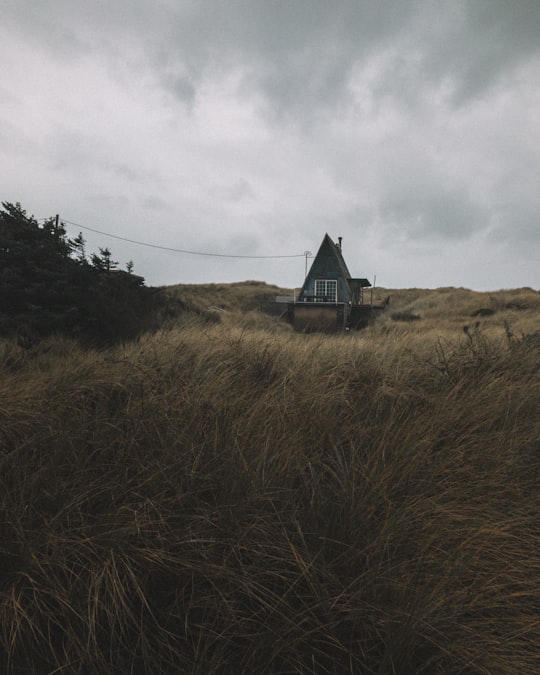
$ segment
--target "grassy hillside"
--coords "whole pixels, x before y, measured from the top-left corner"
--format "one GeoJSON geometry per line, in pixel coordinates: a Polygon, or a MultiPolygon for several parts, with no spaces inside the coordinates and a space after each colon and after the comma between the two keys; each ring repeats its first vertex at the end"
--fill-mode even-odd
{"type": "Polygon", "coordinates": [[[528,289],[481,294],[461,289],[375,291],[391,299],[385,316],[359,334],[332,336],[295,334],[288,325],[257,310],[277,289],[250,282],[231,286],[175,287],[171,291],[184,314],[169,316],[168,328],[134,342],[100,351],[83,350],[73,342],[51,338],[24,350],[16,341],[0,341],[0,561],[0,667],[4,672],[137,673],[531,673],[540,671],[540,417],[540,374],[539,293],[528,289]]]}
{"type": "Polygon", "coordinates": [[[277,295],[292,295],[292,291],[257,281],[247,281],[227,284],[182,284],[166,287],[166,291],[170,297],[202,310],[217,308],[228,311],[234,310],[244,312],[264,309],[273,303],[277,295]]]}
{"type": "Polygon", "coordinates": [[[195,285],[185,284],[163,287],[166,304],[162,323],[170,328],[188,324],[194,319],[212,323],[222,322],[227,324],[252,328],[258,327],[272,331],[285,329],[285,323],[273,320],[284,310],[274,302],[277,296],[292,295],[292,291],[257,281],[247,281],[227,284],[201,284],[195,285]]]}

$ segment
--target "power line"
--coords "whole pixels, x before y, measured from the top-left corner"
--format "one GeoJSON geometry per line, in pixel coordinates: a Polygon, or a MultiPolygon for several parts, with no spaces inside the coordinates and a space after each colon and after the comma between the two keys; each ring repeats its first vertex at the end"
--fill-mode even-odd
{"type": "Polygon", "coordinates": [[[132,239],[112,234],[89,227],[78,224],[72,221],[62,219],[61,222],[67,224],[105,236],[119,240],[139,245],[162,250],[200,256],[245,259],[269,259],[292,258],[300,258],[305,256],[305,254],[281,255],[253,255],[223,254],[195,251],[180,249],[153,244],[132,239]]]}

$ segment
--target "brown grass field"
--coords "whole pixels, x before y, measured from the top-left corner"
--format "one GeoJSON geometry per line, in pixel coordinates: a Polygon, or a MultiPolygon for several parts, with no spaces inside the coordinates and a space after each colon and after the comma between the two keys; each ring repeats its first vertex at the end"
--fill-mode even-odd
{"type": "Polygon", "coordinates": [[[282,290],[255,282],[241,284],[170,287],[172,309],[160,331],[134,342],[97,351],[58,337],[25,348],[13,340],[0,340],[0,670],[5,673],[374,674],[532,674],[540,671],[540,293],[531,289],[478,293],[462,289],[376,289],[373,300],[392,296],[385,314],[363,331],[347,335],[297,334],[285,323],[260,311],[282,290]]]}

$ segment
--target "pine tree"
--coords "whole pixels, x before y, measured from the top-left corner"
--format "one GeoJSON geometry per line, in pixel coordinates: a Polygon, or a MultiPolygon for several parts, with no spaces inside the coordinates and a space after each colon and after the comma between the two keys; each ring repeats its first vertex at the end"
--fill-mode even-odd
{"type": "Polygon", "coordinates": [[[117,268],[118,261],[112,260],[112,255],[110,250],[106,246],[105,248],[99,247],[100,255],[92,254],[91,261],[92,259],[92,264],[97,270],[101,271],[108,272],[117,268]]]}
{"type": "Polygon", "coordinates": [[[108,248],[99,248],[99,255],[93,254],[89,265],[86,258],[85,243],[81,233],[73,240],[68,239],[63,225],[58,222],[58,217],[49,219],[40,225],[33,216],[28,216],[20,205],[4,202],[0,211],[0,334],[31,337],[24,343],[33,344],[34,337],[55,333],[63,333],[86,340],[90,339],[101,343],[136,335],[148,321],[160,298],[145,287],[143,278],[132,276],[133,262],[128,263],[128,274],[108,274],[118,266],[108,248]]]}

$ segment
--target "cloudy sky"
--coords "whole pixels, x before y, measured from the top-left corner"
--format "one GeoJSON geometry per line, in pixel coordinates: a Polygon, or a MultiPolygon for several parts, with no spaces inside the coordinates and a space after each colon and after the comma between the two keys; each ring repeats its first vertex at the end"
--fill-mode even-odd
{"type": "Polygon", "coordinates": [[[292,288],[303,283],[306,251],[316,252],[325,233],[343,237],[343,253],[353,276],[365,276],[388,288],[458,286],[482,290],[540,285],[540,0],[41,0],[3,0],[0,30],[0,157],[2,201],[18,202],[37,219],[59,213],[72,237],[82,231],[91,249],[108,246],[122,266],[131,258],[149,285],[260,280],[292,288]],[[129,243],[85,228],[152,245],[129,243]],[[194,255],[179,250],[220,255],[194,255]]]}

